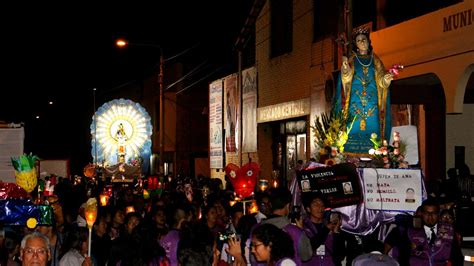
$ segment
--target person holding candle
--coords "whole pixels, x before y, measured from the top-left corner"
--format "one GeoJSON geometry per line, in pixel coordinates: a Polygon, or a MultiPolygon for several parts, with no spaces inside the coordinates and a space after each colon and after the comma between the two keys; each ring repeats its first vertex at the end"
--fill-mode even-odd
{"type": "Polygon", "coordinates": [[[62,256],[59,262],[59,266],[68,266],[77,265],[88,266],[92,266],[92,260],[88,255],[88,230],[83,227],[78,227],[70,231],[65,239],[64,248],[67,252],[62,256]]]}

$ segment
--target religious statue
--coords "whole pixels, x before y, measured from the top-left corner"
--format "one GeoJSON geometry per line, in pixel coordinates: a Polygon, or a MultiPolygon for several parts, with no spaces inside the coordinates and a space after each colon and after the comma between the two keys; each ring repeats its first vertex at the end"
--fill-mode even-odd
{"type": "Polygon", "coordinates": [[[128,139],[128,137],[124,129],[124,127],[122,123],[121,122],[118,126],[118,127],[115,138],[117,142],[117,154],[119,159],[119,163],[123,163],[125,162],[126,148],[126,142],[128,139]]]}
{"type": "Polygon", "coordinates": [[[382,62],[372,50],[371,42],[369,36],[369,30],[365,28],[358,28],[353,35],[353,40],[355,46],[349,57],[343,56],[342,59],[341,72],[335,96],[334,107],[336,111],[344,111],[356,119],[349,134],[347,142],[344,147],[345,152],[356,154],[366,154],[373,146],[370,140],[371,133],[375,133],[385,139],[390,139],[391,128],[390,111],[390,99],[389,86],[393,78],[393,74],[386,71],[382,62]]]}

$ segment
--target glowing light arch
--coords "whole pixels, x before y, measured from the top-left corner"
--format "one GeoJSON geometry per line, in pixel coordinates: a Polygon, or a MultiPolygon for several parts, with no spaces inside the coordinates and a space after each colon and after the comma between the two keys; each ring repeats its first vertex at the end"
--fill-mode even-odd
{"type": "Polygon", "coordinates": [[[92,119],[92,123],[90,129],[92,144],[91,154],[95,162],[104,166],[116,165],[122,161],[128,164],[135,164],[137,159],[142,161],[142,171],[148,169],[151,152],[151,139],[152,131],[151,118],[145,109],[139,104],[127,99],[116,99],[102,105],[96,112],[92,119]]]}

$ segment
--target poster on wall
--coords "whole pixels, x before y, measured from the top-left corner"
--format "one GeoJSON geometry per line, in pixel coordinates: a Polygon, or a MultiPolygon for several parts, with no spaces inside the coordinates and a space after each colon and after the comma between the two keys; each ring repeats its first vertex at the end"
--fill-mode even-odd
{"type": "Polygon", "coordinates": [[[242,134],[242,152],[257,152],[257,74],[256,67],[252,67],[247,69],[242,72],[242,87],[243,91],[242,98],[243,99],[242,106],[242,112],[243,120],[242,125],[243,129],[242,134]]]}
{"type": "Polygon", "coordinates": [[[221,169],[224,167],[223,156],[223,123],[222,115],[223,113],[222,105],[223,87],[223,83],[221,79],[212,82],[209,86],[209,126],[210,160],[210,169],[221,169]]]}
{"type": "Polygon", "coordinates": [[[70,175],[69,160],[65,159],[63,160],[40,160],[39,163],[39,169],[40,173],[48,175],[55,175],[61,177],[69,177],[70,175]]]}
{"type": "Polygon", "coordinates": [[[11,161],[11,157],[18,157],[22,155],[24,151],[24,139],[25,135],[23,127],[18,128],[0,128],[0,181],[4,182],[8,182],[15,183],[15,171],[11,161]]]}
{"type": "Polygon", "coordinates": [[[384,210],[391,211],[416,211],[417,207],[421,205],[423,192],[422,189],[422,179],[421,170],[417,169],[383,169],[364,168],[363,173],[365,196],[365,204],[368,209],[384,210]]]}
{"type": "Polygon", "coordinates": [[[344,163],[328,167],[323,167],[300,171],[297,173],[298,183],[302,192],[302,194],[315,192],[322,194],[326,201],[326,207],[333,208],[359,204],[362,199],[361,188],[358,173],[354,164],[344,163]]]}
{"type": "Polygon", "coordinates": [[[239,120],[240,100],[240,96],[237,85],[237,74],[232,74],[224,79],[225,103],[225,130],[226,152],[237,152],[238,143],[239,137],[238,133],[239,131],[239,120]]]}

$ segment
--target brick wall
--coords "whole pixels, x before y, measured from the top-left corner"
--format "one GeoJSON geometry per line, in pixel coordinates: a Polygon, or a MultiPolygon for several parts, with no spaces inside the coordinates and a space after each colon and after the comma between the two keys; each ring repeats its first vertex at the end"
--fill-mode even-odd
{"type": "MultiPolygon", "coordinates": [[[[327,79],[331,77],[333,72],[336,58],[340,56],[332,36],[313,43],[313,20],[312,1],[294,1],[293,14],[293,52],[270,59],[270,17],[269,2],[266,3],[256,23],[256,63],[258,74],[258,107],[262,107],[301,99],[313,96],[314,89],[323,87],[327,79]]],[[[268,124],[259,124],[258,131],[259,162],[261,166],[261,176],[269,178],[273,169],[272,160],[272,142],[274,137],[268,124]]],[[[326,110],[328,106],[324,99],[324,92],[314,95],[320,99],[312,99],[310,126],[314,121],[314,115],[326,110]]],[[[313,155],[312,144],[314,140],[308,130],[308,159],[313,155]]]]}

